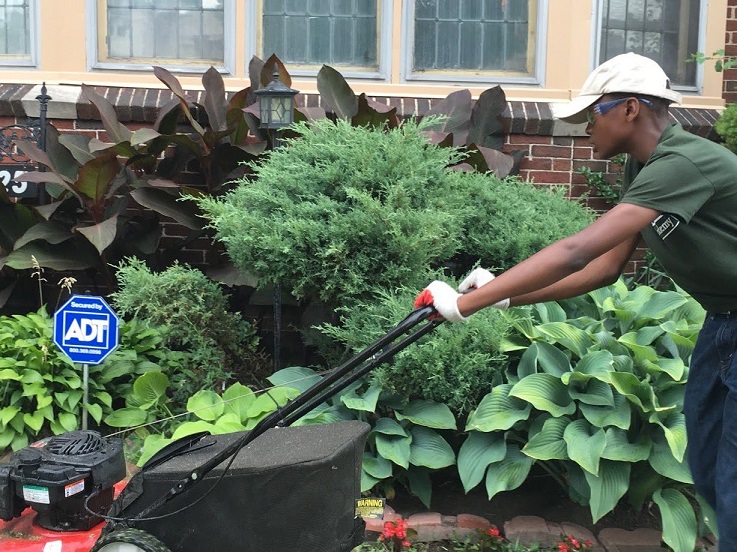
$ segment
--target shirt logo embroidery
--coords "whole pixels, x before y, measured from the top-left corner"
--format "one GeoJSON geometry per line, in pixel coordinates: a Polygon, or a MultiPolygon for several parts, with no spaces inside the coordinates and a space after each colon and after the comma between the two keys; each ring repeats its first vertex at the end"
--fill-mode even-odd
{"type": "Polygon", "coordinates": [[[653,221],[651,225],[660,238],[664,240],[679,226],[680,222],[679,218],[671,214],[662,214],[653,221]]]}

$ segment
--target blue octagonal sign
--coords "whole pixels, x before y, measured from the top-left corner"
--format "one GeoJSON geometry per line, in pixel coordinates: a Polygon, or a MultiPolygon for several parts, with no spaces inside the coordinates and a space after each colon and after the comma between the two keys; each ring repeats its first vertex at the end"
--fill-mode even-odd
{"type": "Polygon", "coordinates": [[[83,295],[72,295],[64,305],[55,312],[53,319],[53,341],[75,363],[95,365],[102,363],[118,346],[118,338],[119,320],[116,314],[102,297],[83,295]]]}

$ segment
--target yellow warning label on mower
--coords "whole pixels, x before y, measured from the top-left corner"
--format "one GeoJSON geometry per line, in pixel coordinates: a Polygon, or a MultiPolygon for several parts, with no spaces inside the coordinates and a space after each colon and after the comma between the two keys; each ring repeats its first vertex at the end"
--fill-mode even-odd
{"type": "Polygon", "coordinates": [[[359,516],[365,519],[383,519],[386,500],[385,498],[362,498],[356,500],[356,516],[359,516]]]}

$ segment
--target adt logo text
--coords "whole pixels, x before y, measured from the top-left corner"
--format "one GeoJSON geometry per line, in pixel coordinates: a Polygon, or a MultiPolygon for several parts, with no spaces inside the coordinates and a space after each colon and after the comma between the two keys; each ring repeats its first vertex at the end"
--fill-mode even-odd
{"type": "Polygon", "coordinates": [[[98,347],[107,348],[109,340],[109,317],[106,315],[99,315],[87,314],[83,317],[76,315],[78,313],[68,313],[69,324],[63,339],[64,345],[69,346],[77,346],[98,347]]]}

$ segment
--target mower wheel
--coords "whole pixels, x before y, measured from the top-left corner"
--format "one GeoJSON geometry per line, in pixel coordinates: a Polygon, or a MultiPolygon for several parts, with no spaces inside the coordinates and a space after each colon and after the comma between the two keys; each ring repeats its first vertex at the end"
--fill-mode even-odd
{"type": "Polygon", "coordinates": [[[128,528],[115,530],[100,538],[91,549],[90,552],[170,552],[170,549],[158,539],[149,533],[138,529],[128,528]]]}

